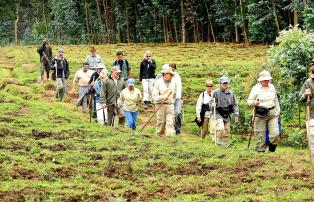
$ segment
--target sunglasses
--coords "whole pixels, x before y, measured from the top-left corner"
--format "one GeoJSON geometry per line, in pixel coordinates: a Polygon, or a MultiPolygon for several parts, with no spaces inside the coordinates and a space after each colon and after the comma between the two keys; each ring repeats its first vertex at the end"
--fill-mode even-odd
{"type": "Polygon", "coordinates": [[[145,56],[148,57],[152,57],[150,56],[145,56]]]}
{"type": "Polygon", "coordinates": [[[205,86],[208,87],[212,88],[214,86],[208,85],[210,86],[205,86]]]}

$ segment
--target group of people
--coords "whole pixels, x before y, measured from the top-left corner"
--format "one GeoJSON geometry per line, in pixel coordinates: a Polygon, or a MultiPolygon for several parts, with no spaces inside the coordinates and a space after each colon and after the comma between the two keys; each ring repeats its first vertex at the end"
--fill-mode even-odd
{"type": "MultiPolygon", "coordinates": [[[[135,87],[135,79],[133,78],[129,62],[125,59],[122,50],[116,53],[117,58],[112,64],[110,73],[108,72],[101,57],[96,52],[95,47],[91,47],[90,53],[81,69],[76,72],[72,84],[72,94],[77,84],[79,94],[76,105],[86,112],[91,104],[96,119],[99,124],[113,126],[116,115],[119,119],[118,124],[123,127],[126,119],[127,125],[132,131],[136,129],[139,107],[142,102],[145,110],[154,104],[157,117],[157,123],[156,134],[161,135],[173,136],[181,133],[182,111],[182,85],[181,78],[177,71],[176,64],[164,64],[160,73],[156,77],[156,64],[150,51],[144,52],[144,58],[140,65],[139,80],[143,87],[143,97],[140,90],[135,87]]],[[[231,114],[235,114],[234,121],[239,122],[239,110],[234,93],[229,88],[230,79],[223,75],[219,80],[219,88],[214,90],[214,80],[206,80],[205,89],[199,96],[196,106],[196,116],[195,121],[202,129],[200,135],[204,138],[209,132],[213,143],[224,146],[233,144],[227,141],[230,133],[231,114]]],[[[253,108],[253,125],[256,138],[256,148],[258,152],[265,152],[266,148],[271,152],[275,152],[281,133],[279,96],[274,86],[271,82],[272,78],[269,71],[265,70],[259,73],[258,83],[253,87],[246,103],[253,108]]],[[[68,62],[64,57],[64,49],[58,49],[58,54],[52,58],[52,52],[46,39],[38,49],[40,56],[40,62],[41,82],[43,82],[45,69],[49,79],[49,70],[53,70],[52,79],[56,79],[56,97],[62,99],[66,91],[66,80],[70,74],[68,62]]],[[[311,70],[311,78],[306,81],[300,93],[300,100],[303,101],[314,93],[314,66],[311,70]]],[[[314,99],[311,99],[311,121],[309,126],[313,134],[314,130],[314,99]]],[[[314,156],[314,138],[312,134],[311,143],[312,153],[314,156]]]]}

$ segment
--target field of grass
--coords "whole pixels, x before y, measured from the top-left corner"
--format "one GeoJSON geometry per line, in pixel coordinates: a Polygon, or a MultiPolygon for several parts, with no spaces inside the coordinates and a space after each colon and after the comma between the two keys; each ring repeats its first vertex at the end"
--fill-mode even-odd
{"type": "MultiPolygon", "coordinates": [[[[39,58],[35,46],[9,47],[0,47],[0,201],[166,201],[314,201],[314,163],[308,160],[308,151],[304,149],[297,149],[280,145],[275,153],[259,154],[252,149],[247,149],[247,132],[239,134],[233,129],[233,138],[238,142],[231,148],[226,149],[211,144],[209,137],[202,139],[197,136],[198,128],[193,122],[195,115],[195,106],[199,93],[204,90],[204,80],[213,79],[216,83],[223,72],[231,76],[231,87],[235,92],[240,103],[244,105],[251,87],[256,81],[256,75],[267,60],[267,47],[261,46],[244,47],[236,44],[188,44],[184,45],[170,44],[117,44],[96,46],[98,52],[103,58],[108,70],[115,57],[116,50],[124,50],[131,65],[134,78],[138,79],[139,65],[146,50],[151,50],[159,71],[163,63],[176,63],[183,81],[184,113],[183,135],[175,137],[159,137],[154,134],[155,120],[153,120],[142,133],[130,131],[126,128],[109,128],[90,123],[88,115],[81,112],[75,107],[73,95],[67,95],[65,102],[58,102],[54,97],[54,81],[48,81],[43,84],[38,83],[39,75],[39,58]]],[[[63,46],[66,57],[70,64],[71,75],[68,84],[89,53],[89,46],[63,46]]],[[[153,111],[140,110],[138,130],[150,116],[153,111]]],[[[249,124],[245,116],[241,124],[249,124]]],[[[53,52],[56,53],[57,46],[53,46],[53,52]]]]}

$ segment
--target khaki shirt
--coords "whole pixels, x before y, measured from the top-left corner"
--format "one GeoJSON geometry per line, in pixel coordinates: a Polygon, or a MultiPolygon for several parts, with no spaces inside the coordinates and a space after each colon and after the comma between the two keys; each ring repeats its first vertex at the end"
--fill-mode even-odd
{"type": "Polygon", "coordinates": [[[163,97],[168,95],[168,100],[163,104],[174,104],[175,100],[176,85],[176,81],[172,78],[173,79],[169,82],[165,82],[163,78],[164,77],[157,79],[154,85],[152,95],[154,103],[159,104],[162,102],[163,97]]]}
{"type": "Polygon", "coordinates": [[[131,91],[127,88],[123,89],[120,95],[120,98],[123,104],[123,109],[126,111],[128,111],[133,112],[138,111],[138,106],[142,98],[142,96],[140,90],[136,88],[135,87],[133,91],[131,91]]]}

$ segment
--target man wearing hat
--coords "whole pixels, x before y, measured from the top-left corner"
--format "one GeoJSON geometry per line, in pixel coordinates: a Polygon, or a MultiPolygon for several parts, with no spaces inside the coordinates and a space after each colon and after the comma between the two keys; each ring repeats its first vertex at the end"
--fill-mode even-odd
{"type": "Polygon", "coordinates": [[[230,116],[233,112],[236,116],[236,122],[238,122],[239,112],[235,97],[233,93],[229,88],[229,85],[228,87],[230,81],[228,77],[224,76],[223,75],[220,79],[220,87],[214,91],[213,96],[216,106],[216,122],[217,140],[217,144],[223,146],[229,146],[227,139],[230,133],[230,116]]]}
{"type": "Polygon", "coordinates": [[[153,100],[156,105],[157,113],[157,127],[156,134],[161,135],[162,135],[166,132],[166,136],[171,136],[175,135],[174,120],[174,107],[176,87],[176,82],[172,79],[174,75],[174,73],[171,67],[167,64],[164,64],[161,71],[163,77],[158,79],[155,83],[153,88],[153,92],[152,94],[153,100]]]}
{"type": "Polygon", "coordinates": [[[123,90],[122,91],[120,95],[120,100],[122,101],[123,107],[124,112],[128,127],[134,130],[136,129],[136,125],[138,113],[138,105],[140,104],[142,97],[140,90],[134,87],[135,85],[135,81],[133,78],[129,78],[131,79],[128,79],[127,84],[128,87],[123,90]]]}
{"type": "Polygon", "coordinates": [[[64,56],[64,50],[61,48],[59,48],[58,51],[58,55],[55,56],[51,61],[51,67],[53,71],[52,75],[52,79],[55,79],[56,81],[57,88],[56,89],[56,98],[58,98],[61,100],[62,100],[66,92],[67,85],[66,80],[69,76],[70,75],[69,66],[67,61],[64,56]]]}
{"type": "Polygon", "coordinates": [[[47,77],[47,81],[49,78],[49,70],[50,72],[49,62],[52,58],[53,56],[52,52],[52,48],[50,47],[47,39],[43,39],[41,46],[38,47],[37,52],[39,53],[40,57],[40,69],[41,79],[41,83],[43,83],[44,79],[44,71],[46,71],[47,77]]]}
{"type": "Polygon", "coordinates": [[[103,82],[102,88],[100,92],[100,102],[103,108],[107,108],[108,114],[108,122],[112,127],[114,123],[113,117],[114,119],[115,110],[119,119],[119,126],[124,126],[124,116],[122,107],[119,100],[120,95],[121,91],[125,88],[125,84],[124,80],[120,78],[121,69],[117,66],[113,66],[111,69],[111,75],[106,79],[103,82]]]}
{"type": "Polygon", "coordinates": [[[299,94],[300,101],[302,102],[306,102],[307,100],[307,96],[310,96],[310,125],[309,123],[310,131],[310,136],[309,138],[310,142],[309,146],[311,150],[311,154],[313,158],[314,156],[314,101],[313,97],[314,91],[314,65],[310,67],[310,78],[309,78],[305,81],[299,94]]]}
{"type": "Polygon", "coordinates": [[[90,53],[92,53],[86,57],[86,63],[88,63],[90,69],[94,71],[96,71],[96,69],[99,63],[103,64],[104,68],[105,67],[104,63],[100,55],[96,54],[96,49],[95,47],[91,47],[90,49],[90,53]]]}
{"type": "Polygon", "coordinates": [[[260,72],[258,79],[259,83],[255,85],[252,89],[247,101],[248,105],[255,107],[254,112],[255,119],[254,124],[254,131],[256,138],[256,148],[258,152],[265,152],[265,150],[268,146],[270,152],[274,152],[279,141],[280,129],[279,123],[278,121],[280,113],[280,107],[278,99],[276,90],[273,84],[269,83],[272,79],[271,75],[269,71],[263,70],[265,71],[260,72]],[[266,136],[265,136],[267,130],[268,132],[269,139],[269,143],[267,146],[266,136]]]}
{"type": "Polygon", "coordinates": [[[88,108],[87,103],[88,97],[87,99],[88,89],[88,83],[93,73],[91,69],[90,71],[87,63],[84,63],[81,69],[77,71],[73,79],[71,93],[73,94],[75,91],[75,85],[78,84],[79,90],[78,88],[79,95],[78,99],[76,103],[77,107],[83,106],[82,107],[83,112],[87,112],[88,108]]]}

